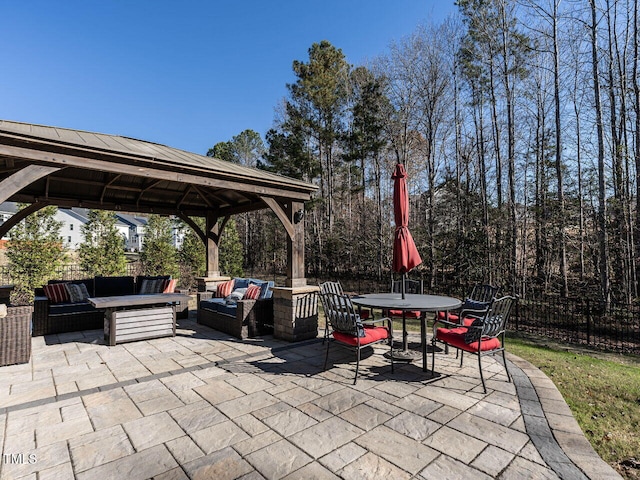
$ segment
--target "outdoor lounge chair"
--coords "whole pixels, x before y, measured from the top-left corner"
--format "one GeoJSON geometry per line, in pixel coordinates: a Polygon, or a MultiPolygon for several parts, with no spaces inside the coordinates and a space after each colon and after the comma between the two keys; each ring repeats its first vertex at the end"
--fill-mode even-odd
{"type": "Polygon", "coordinates": [[[481,360],[483,356],[501,352],[508,379],[511,383],[511,379],[507,366],[504,345],[504,339],[507,323],[516,297],[506,296],[494,301],[492,305],[481,318],[476,318],[470,326],[455,326],[451,328],[438,327],[440,320],[436,319],[434,326],[432,357],[432,377],[434,373],[435,347],[436,341],[460,350],[460,367],[462,367],[464,351],[478,356],[478,365],[484,393],[487,392],[483,374],[481,360]]]}
{"type": "Polygon", "coordinates": [[[383,318],[371,321],[365,325],[355,310],[349,297],[333,292],[320,293],[325,315],[330,326],[332,339],[328,338],[324,367],[326,371],[331,343],[337,342],[356,351],[356,369],[354,379],[354,386],[357,381],[361,352],[363,348],[382,342],[388,342],[390,346],[391,358],[391,370],[394,371],[392,345],[393,347],[391,318],[383,318]],[[386,323],[386,326],[375,326],[374,323],[386,323]]]}

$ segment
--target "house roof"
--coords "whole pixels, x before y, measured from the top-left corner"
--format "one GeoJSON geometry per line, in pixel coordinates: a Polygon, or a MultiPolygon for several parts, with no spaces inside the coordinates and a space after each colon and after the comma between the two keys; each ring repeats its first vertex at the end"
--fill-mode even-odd
{"type": "Polygon", "coordinates": [[[55,127],[0,120],[0,182],[29,165],[42,165],[60,169],[27,185],[7,200],[29,203],[48,202],[63,207],[81,207],[147,213],[175,214],[179,212],[191,216],[202,216],[213,209],[220,216],[267,208],[266,198],[283,202],[308,200],[318,187],[302,181],[150,142],[126,137],[55,127]]]}

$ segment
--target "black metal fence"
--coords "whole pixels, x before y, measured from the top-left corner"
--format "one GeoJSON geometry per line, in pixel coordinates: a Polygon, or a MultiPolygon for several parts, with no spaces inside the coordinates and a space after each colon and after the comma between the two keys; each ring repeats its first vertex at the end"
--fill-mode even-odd
{"type": "MultiPolygon", "coordinates": [[[[640,305],[612,302],[608,304],[589,298],[562,298],[558,296],[529,294],[524,298],[519,298],[509,329],[550,338],[567,344],[587,346],[593,348],[621,353],[640,355],[640,305]]],[[[339,278],[346,292],[378,292],[389,291],[391,283],[390,278],[381,280],[355,275],[351,278],[339,278]]],[[[425,285],[425,292],[450,295],[462,298],[469,289],[468,285],[441,285],[434,289],[428,289],[425,285]]],[[[83,278],[88,275],[76,265],[64,265],[57,274],[57,278],[68,280],[83,278]]],[[[7,267],[0,267],[0,285],[11,283],[7,267]]],[[[127,275],[137,275],[139,271],[139,263],[129,263],[127,275]]],[[[330,279],[316,279],[317,283],[330,279]]]]}
{"type": "Polygon", "coordinates": [[[598,349],[623,353],[640,354],[640,305],[634,304],[609,303],[608,305],[603,302],[587,298],[564,298],[548,296],[520,298],[511,328],[515,330],[547,337],[570,344],[587,346],[598,349]]]}
{"type": "MultiPolygon", "coordinates": [[[[76,264],[64,264],[56,270],[55,278],[61,280],[74,280],[86,278],[90,275],[87,272],[80,268],[80,265],[76,264]]],[[[12,280],[9,267],[5,265],[6,266],[0,266],[0,285],[9,284],[13,283],[12,280]]],[[[140,274],[141,267],[139,262],[131,262],[127,264],[127,270],[126,275],[132,275],[134,276],[140,274]]]]}
{"type": "MultiPolygon", "coordinates": [[[[528,333],[553,339],[560,342],[620,353],[640,355],[640,305],[612,302],[608,304],[589,298],[563,298],[553,295],[529,294],[524,298],[519,298],[509,326],[511,330],[528,333]]],[[[389,291],[391,280],[382,280],[355,278],[341,279],[345,291],[362,292],[376,292],[389,291]]],[[[451,284],[438,286],[434,289],[427,289],[425,284],[425,293],[443,294],[463,298],[470,289],[470,285],[451,284]]]]}

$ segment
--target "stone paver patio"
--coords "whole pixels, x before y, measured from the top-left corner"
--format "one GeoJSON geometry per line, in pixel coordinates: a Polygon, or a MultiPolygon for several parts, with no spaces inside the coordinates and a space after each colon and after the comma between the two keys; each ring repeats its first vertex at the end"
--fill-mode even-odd
{"type": "Polygon", "coordinates": [[[508,383],[503,366],[491,357],[485,360],[488,394],[483,394],[475,357],[467,359],[461,370],[453,352],[436,352],[436,375],[433,379],[416,364],[398,364],[394,375],[386,358],[375,353],[364,357],[357,386],[352,385],[355,364],[350,353],[333,347],[328,370],[323,372],[324,347],[320,339],[296,344],[266,338],[242,342],[188,320],[181,320],[177,337],[106,346],[100,330],[34,338],[31,363],[0,368],[0,480],[11,479],[259,479],[458,479],[465,478],[606,479],[621,478],[594,453],[552,382],[533,366],[514,356],[509,356],[514,383],[508,383]]]}

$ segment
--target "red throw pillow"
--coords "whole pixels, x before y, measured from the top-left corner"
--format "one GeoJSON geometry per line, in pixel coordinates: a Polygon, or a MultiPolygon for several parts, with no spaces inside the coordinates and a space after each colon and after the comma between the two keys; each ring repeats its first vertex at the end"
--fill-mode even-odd
{"type": "Polygon", "coordinates": [[[52,304],[67,302],[70,300],[68,292],[65,286],[67,283],[57,283],[53,284],[43,285],[44,292],[47,297],[52,304]]]}
{"type": "Polygon", "coordinates": [[[232,278],[231,280],[224,282],[218,284],[217,287],[216,293],[216,297],[220,298],[224,298],[231,294],[233,290],[235,281],[232,278]]]}
{"type": "Polygon", "coordinates": [[[176,279],[168,279],[164,281],[164,283],[162,293],[174,293],[177,281],[176,279]]]}
{"type": "Polygon", "coordinates": [[[243,297],[243,299],[247,299],[256,300],[259,298],[261,291],[261,287],[258,285],[254,284],[250,284],[245,293],[243,297]]]}

